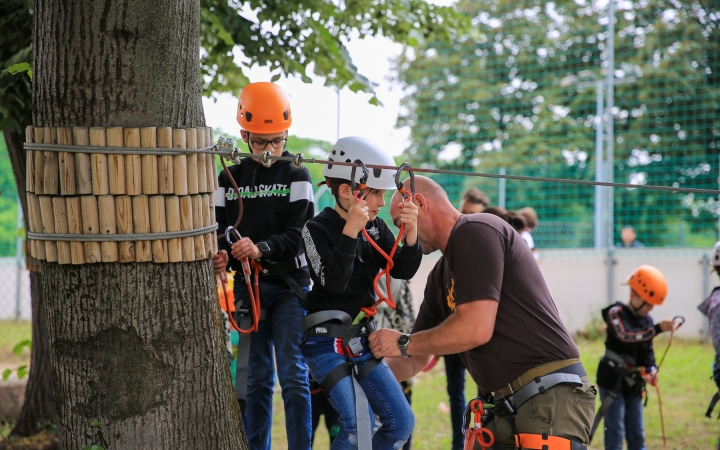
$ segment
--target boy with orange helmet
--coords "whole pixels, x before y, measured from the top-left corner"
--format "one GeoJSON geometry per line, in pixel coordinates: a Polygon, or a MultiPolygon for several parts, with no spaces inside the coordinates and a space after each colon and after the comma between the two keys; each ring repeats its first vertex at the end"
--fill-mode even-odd
{"type": "Polygon", "coordinates": [[[656,325],[648,314],[656,306],[661,306],[667,294],[667,282],[662,273],[654,266],[644,265],[634,271],[627,280],[630,290],[630,297],[627,303],[618,302],[602,310],[602,316],[607,325],[606,352],[599,364],[597,378],[602,404],[596,416],[591,434],[591,438],[601,419],[605,416],[605,450],[621,450],[623,446],[623,437],[627,440],[628,450],[645,450],[642,398],[645,383],[657,384],[657,372],[652,339],[660,333],[674,329],[674,321],[667,318],[656,325]]]}
{"type": "MultiPolygon", "coordinates": [[[[301,235],[304,224],[314,216],[314,202],[310,174],[306,168],[296,166],[293,162],[244,158],[241,163],[230,166],[229,171],[238,186],[236,191],[227,173],[223,171],[218,178],[220,187],[215,194],[216,218],[221,231],[235,224],[240,212],[238,198],[242,198],[243,214],[238,230],[242,238],[231,245],[219,232],[219,253],[213,257],[214,271],[222,273],[228,266],[239,271],[243,257],[261,261],[263,269],[260,275],[260,305],[262,312],[257,331],[241,336],[238,351],[236,391],[242,409],[247,409],[244,419],[250,450],[265,450],[271,448],[272,400],[276,360],[286,415],[287,448],[309,450],[311,431],[311,405],[307,367],[299,347],[302,337],[300,321],[306,314],[300,303],[309,288],[310,281],[301,235]]],[[[273,82],[251,83],[243,89],[238,102],[237,117],[243,140],[254,155],[268,152],[273,156],[294,156],[284,150],[292,117],[289,101],[284,91],[273,82]]],[[[249,309],[249,294],[245,283],[235,283],[234,291],[238,320],[249,317],[243,313],[249,309]]]]}

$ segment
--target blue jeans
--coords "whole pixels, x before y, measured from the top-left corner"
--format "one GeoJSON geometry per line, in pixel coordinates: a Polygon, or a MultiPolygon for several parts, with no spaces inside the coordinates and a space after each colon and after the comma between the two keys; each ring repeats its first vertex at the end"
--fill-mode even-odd
{"type": "Polygon", "coordinates": [[[462,432],[463,413],[466,405],[464,392],[465,388],[465,377],[466,369],[458,353],[444,356],[445,367],[447,383],[447,391],[450,403],[450,410],[452,430],[452,450],[463,450],[465,437],[462,432]]]}
{"type": "MultiPolygon", "coordinates": [[[[623,444],[623,438],[626,437],[628,446],[628,450],[645,450],[642,396],[634,396],[626,398],[621,394],[612,404],[606,412],[604,419],[604,428],[605,450],[622,450],[623,444]]],[[[608,389],[600,388],[600,394],[601,400],[604,400],[609,391],[608,389]]]]}
{"type": "MultiPolygon", "coordinates": [[[[372,450],[401,449],[413,430],[415,421],[414,416],[399,384],[384,360],[359,382],[368,399],[371,420],[374,424],[373,413],[377,415],[382,425],[372,438],[372,450]]],[[[329,397],[331,405],[339,412],[340,431],[332,445],[331,450],[349,450],[358,449],[354,389],[351,377],[345,377],[333,387],[329,397]]],[[[346,361],[346,356],[332,352],[307,357],[306,361],[313,377],[316,381],[322,382],[329,372],[346,361]]],[[[351,358],[360,370],[372,357],[371,352],[365,352],[359,357],[351,358]]]]}
{"type": "MultiPolygon", "coordinates": [[[[260,321],[258,331],[251,334],[251,345],[249,358],[248,381],[246,414],[243,419],[250,450],[270,450],[271,446],[272,412],[275,369],[277,362],[277,374],[282,391],[282,395],[286,417],[286,429],[289,449],[311,450],[311,405],[307,367],[299,347],[302,340],[301,320],[306,314],[297,296],[293,296],[290,300],[274,310],[268,321],[260,321]]],[[[260,294],[261,308],[269,309],[291,290],[288,286],[260,281],[260,294]]],[[[238,276],[234,291],[237,306],[247,291],[245,283],[241,282],[242,278],[238,276]]],[[[246,339],[249,335],[241,335],[239,339],[246,339]]]]}

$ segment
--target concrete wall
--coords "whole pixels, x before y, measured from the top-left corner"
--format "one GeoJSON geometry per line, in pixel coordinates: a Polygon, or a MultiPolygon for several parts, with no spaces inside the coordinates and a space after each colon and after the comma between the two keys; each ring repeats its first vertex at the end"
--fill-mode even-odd
{"type": "MultiPolygon", "coordinates": [[[[629,288],[623,285],[630,273],[642,264],[650,264],[661,270],[667,279],[669,287],[668,295],[663,306],[655,308],[651,314],[656,321],[680,315],[686,316],[686,323],[678,332],[679,336],[690,338],[703,336],[707,328],[705,318],[695,307],[708,295],[709,287],[719,285],[717,275],[712,275],[706,259],[709,251],[702,249],[648,249],[616,250],[613,254],[612,272],[608,272],[608,253],[591,249],[541,250],[538,263],[565,324],[572,333],[583,330],[589,322],[600,317],[600,310],[610,302],[628,300],[629,288]],[[608,296],[608,289],[612,289],[612,297],[608,296]]],[[[416,313],[422,300],[427,276],[439,257],[437,253],[425,257],[419,271],[411,282],[416,313]]]]}

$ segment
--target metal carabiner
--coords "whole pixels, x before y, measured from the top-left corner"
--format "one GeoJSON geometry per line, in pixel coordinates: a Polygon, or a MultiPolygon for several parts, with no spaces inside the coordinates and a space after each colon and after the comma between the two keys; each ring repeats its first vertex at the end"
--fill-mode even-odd
{"type": "Polygon", "coordinates": [[[238,240],[242,239],[242,237],[239,232],[236,228],[232,226],[228,226],[225,231],[225,235],[226,241],[231,247],[238,240]],[[232,238],[233,234],[237,240],[233,242],[232,238]]]}
{"type": "Polygon", "coordinates": [[[685,322],[685,317],[681,315],[677,315],[672,319],[673,323],[677,323],[677,326],[676,324],[675,329],[677,329],[681,327],[685,322]]]}
{"type": "Polygon", "coordinates": [[[413,200],[415,193],[415,183],[414,172],[410,170],[412,166],[406,162],[401,164],[396,172],[394,181],[398,190],[406,201],[413,200]],[[410,178],[410,194],[408,194],[403,184],[400,180],[400,176],[403,170],[407,170],[409,174],[410,178]]]}
{"type": "MultiPolygon", "coordinates": [[[[360,189],[357,192],[361,198],[364,191],[369,176],[369,172],[366,166],[362,160],[356,159],[353,164],[357,164],[362,168],[363,173],[358,184],[360,189]]],[[[351,171],[351,178],[350,176],[351,184],[351,190],[354,197],[356,196],[356,187],[355,176],[356,170],[358,166],[353,165],[351,171]]]]}
{"type": "Polygon", "coordinates": [[[302,153],[298,153],[295,157],[294,164],[296,168],[301,168],[302,166],[302,161],[304,160],[304,156],[302,153]]]}
{"type": "Polygon", "coordinates": [[[271,152],[267,150],[264,150],[262,154],[262,165],[267,168],[271,167],[273,161],[268,158],[268,157],[272,156],[271,152]]]}

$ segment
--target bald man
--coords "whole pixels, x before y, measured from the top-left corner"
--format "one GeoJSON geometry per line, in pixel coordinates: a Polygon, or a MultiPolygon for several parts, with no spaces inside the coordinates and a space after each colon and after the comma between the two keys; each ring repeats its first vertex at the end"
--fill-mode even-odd
{"type": "MultiPolygon", "coordinates": [[[[414,202],[418,207],[418,239],[425,254],[438,250],[443,254],[429,275],[422,304],[412,333],[404,335],[394,330],[384,329],[375,332],[369,337],[370,347],[376,358],[384,357],[399,380],[409,379],[424,367],[431,356],[458,353],[488,402],[495,404],[498,417],[487,425],[503,448],[516,449],[516,435],[522,445],[523,433],[558,436],[571,440],[573,450],[587,444],[594,416],[596,392],[579,360],[578,349],[562,322],[539,268],[528,246],[509,224],[497,216],[486,214],[461,215],[452,205],[443,189],[429,178],[417,176],[414,202]]],[[[397,193],[390,204],[393,221],[398,221],[401,199],[397,193]]]]}

